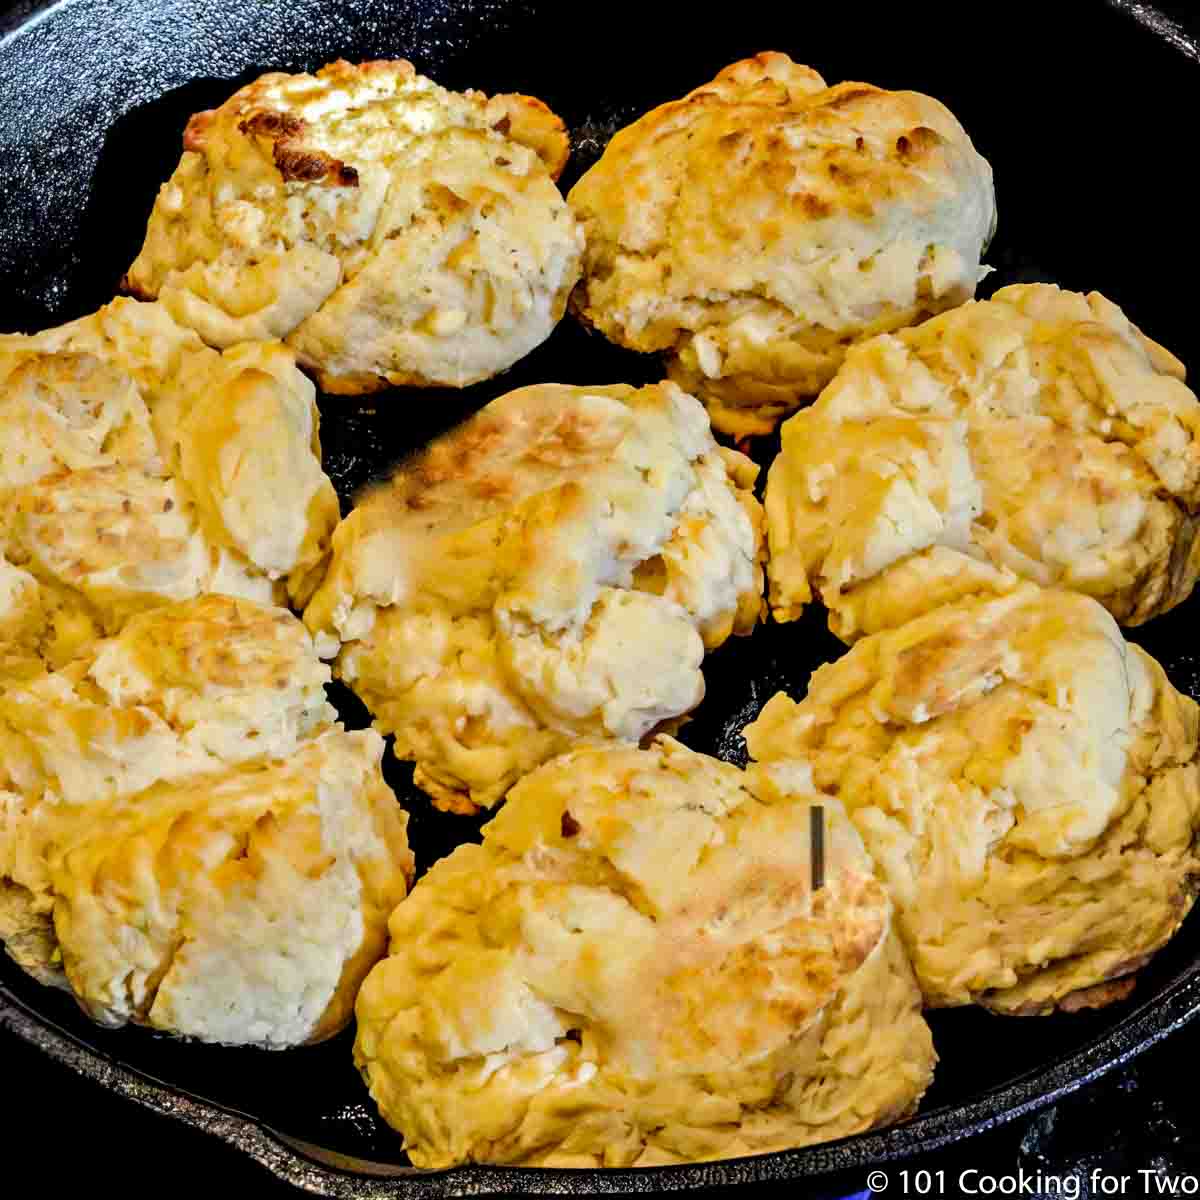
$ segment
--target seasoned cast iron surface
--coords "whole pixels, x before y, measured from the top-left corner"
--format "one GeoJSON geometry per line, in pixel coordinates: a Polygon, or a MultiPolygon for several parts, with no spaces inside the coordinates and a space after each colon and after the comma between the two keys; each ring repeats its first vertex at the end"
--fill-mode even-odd
{"type": "MultiPolygon", "coordinates": [[[[536,94],[564,116],[576,146],[564,189],[596,158],[613,131],[642,110],[702,83],[732,60],[771,47],[817,67],[830,82],[854,78],[930,92],[951,106],[995,168],[1001,221],[983,294],[1014,281],[1048,280],[1081,290],[1101,288],[1153,336],[1200,370],[1191,282],[1196,276],[1195,203],[1187,172],[1200,52],[1178,25],[1155,23],[1149,5],[1066,0],[987,7],[958,4],[796,5],[737,3],[715,24],[697,4],[615,2],[602,6],[491,0],[292,0],[236,5],[208,0],[75,0],[58,6],[7,5],[0,27],[16,30],[0,43],[0,329],[31,331],[85,314],[108,300],[137,250],[154,193],[176,164],[185,119],[267,69],[312,69],[334,58],[406,57],[445,86],[536,94]]],[[[1200,1007],[1200,928],[1195,917],[1145,973],[1131,999],[1106,1011],[1020,1021],[964,1009],[931,1016],[941,1062],[917,1123],[881,1135],[741,1164],[640,1174],[455,1171],[418,1185],[436,1192],[485,1190],[635,1188],[810,1174],[929,1147],[1023,1111],[1136,1051],[1200,1007]]],[[[106,1058],[334,1155],[402,1166],[397,1137],[378,1118],[351,1064],[349,1032],[320,1047],[277,1053],[186,1045],[139,1029],[104,1031],[85,1021],[69,998],[40,989],[0,956],[0,1020],[102,1081],[236,1141],[283,1176],[338,1194],[366,1195],[376,1184],[307,1168],[251,1126],[136,1079],[106,1058]]],[[[536,381],[645,383],[660,377],[655,361],[616,349],[566,320],[547,343],[504,377],[463,391],[388,392],[362,400],[321,397],[324,460],[343,501],[413,448],[506,390],[536,381]]],[[[709,695],[681,736],[689,745],[740,764],[746,755],[739,730],[779,687],[802,696],[811,670],[842,651],[815,609],[803,621],[728,642],[705,666],[709,695]]],[[[1175,686],[1199,698],[1198,597],[1132,636],[1163,663],[1175,686]]],[[[388,758],[386,775],[412,816],[410,832],[422,870],[483,823],[437,813],[411,784],[411,770],[388,758]]],[[[367,725],[367,712],[344,687],[331,692],[349,728],[367,725]]],[[[755,453],[765,463],[775,447],[765,442],[755,453]]]]}

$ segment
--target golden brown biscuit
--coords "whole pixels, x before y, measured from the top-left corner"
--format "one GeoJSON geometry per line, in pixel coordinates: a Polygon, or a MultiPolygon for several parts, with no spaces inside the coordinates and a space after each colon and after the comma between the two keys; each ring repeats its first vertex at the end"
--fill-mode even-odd
{"type": "Polygon", "coordinates": [[[567,197],[587,236],[584,277],[571,300],[580,317],[623,346],[666,353],[671,377],[707,404],[716,428],[738,435],[765,433],[830,380],[853,341],[915,322],[971,298],[981,274],[980,255],[996,223],[991,171],[947,108],[929,97],[849,82],[828,88],[817,73],[775,52],[736,63],[681,100],[662,105],[615,135],[603,156],[567,197]]]}
{"type": "Polygon", "coordinates": [[[377,729],[394,735],[397,756],[416,761],[416,779],[440,807],[467,812],[497,803],[517,778],[582,737],[636,742],[657,725],[691,710],[704,694],[700,666],[705,650],[753,627],[761,608],[761,509],[750,491],[757,469],[742,455],[716,447],[701,405],[670,383],[645,388],[539,385],[508,393],[402,467],[389,483],[369,494],[336,530],[331,569],[305,612],[305,620],[341,678],[356,690],[375,716],[377,729]]]}
{"type": "Polygon", "coordinates": [[[413,867],[405,835],[406,818],[378,770],[384,742],[370,730],[349,734],[337,728],[306,742],[287,761],[260,759],[85,805],[41,805],[23,821],[23,853],[37,855],[40,877],[13,881],[32,884],[33,912],[49,917],[56,947],[46,971],[60,963],[67,983],[91,1018],[110,1026],[132,1021],[200,1040],[278,1048],[324,1039],[346,1025],[362,977],[385,948],[387,917],[404,893],[413,867]]]}
{"type": "Polygon", "coordinates": [[[1171,937],[1191,908],[1200,871],[1200,769],[1197,762],[1198,705],[1176,692],[1153,659],[1124,640],[1109,613],[1085,596],[1022,584],[1008,595],[955,603],[857,643],[841,660],[818,669],[799,705],[780,692],[744,732],[750,752],[759,763],[805,763],[818,787],[840,798],[896,902],[898,927],[929,1005],[978,1003],[1006,1013],[1034,1013],[1102,1004],[1129,992],[1133,972],[1171,937]]]}
{"type": "Polygon", "coordinates": [[[301,622],[288,611],[222,595],[159,607],[130,619],[118,636],[97,643],[64,668],[0,695],[0,728],[11,738],[3,767],[15,787],[38,796],[46,789],[67,803],[85,805],[106,796],[141,791],[156,782],[209,771],[217,767],[259,757],[286,758],[304,741],[337,719],[323,692],[331,672],[317,657],[311,639],[301,622]]]}
{"type": "Polygon", "coordinates": [[[321,1039],[346,1024],[361,978],[384,950],[386,919],[413,873],[403,814],[379,773],[383,742],[375,733],[344,734],[323,692],[329,676],[301,622],[290,613],[225,596],[208,596],[133,616],[120,633],[61,670],[0,694],[0,935],[10,956],[39,980],[71,989],[93,1018],[109,1025],[133,1021],[204,1040],[282,1046],[321,1039]]]}
{"type": "Polygon", "coordinates": [[[314,387],[297,369],[292,354],[278,344],[243,345],[218,354],[173,321],[160,305],[118,300],[86,318],[32,336],[0,335],[0,550],[6,563],[0,581],[0,630],[17,621],[0,657],[0,682],[28,679],[38,664],[60,667],[102,635],[115,633],[132,613],[165,603],[218,591],[260,601],[306,601],[323,567],[339,508],[332,485],[321,469],[314,387]]]}
{"type": "Polygon", "coordinates": [[[1105,298],[1039,284],[1013,286],[914,328],[854,348],[834,381],[811,408],[792,417],[782,429],[782,452],[770,469],[766,497],[770,549],[770,601],[777,620],[793,619],[816,594],[830,610],[831,629],[846,640],[898,623],[957,596],[1009,590],[1019,577],[1092,595],[1120,621],[1134,626],[1186,599],[1200,573],[1200,544],[1195,537],[1200,503],[1200,403],[1183,381],[1182,364],[1146,338],[1105,298]]]}
{"type": "Polygon", "coordinates": [[[285,338],[329,392],[360,393],[394,385],[462,387],[504,371],[545,339],[562,316],[569,291],[578,277],[582,238],[554,182],[569,153],[562,122],[539,101],[525,96],[449,92],[401,61],[354,64],[338,61],[311,75],[268,74],[238,91],[220,107],[191,118],[179,167],[158,195],[143,248],[125,280],[129,291],[161,300],[175,318],[218,348],[242,341],[285,338]]]}
{"type": "Polygon", "coordinates": [[[762,769],[745,774],[662,737],[650,749],[584,748],[554,760],[520,781],[478,845],[462,846],[430,871],[391,917],[391,954],[371,971],[357,1001],[356,1060],[384,1117],[403,1134],[408,1155],[419,1167],[440,1168],[468,1160],[568,1167],[651,1165],[759,1153],[840,1137],[901,1118],[917,1105],[936,1060],[911,971],[890,931],[890,906],[858,839],[836,802],[816,795],[803,771],[762,769]],[[825,803],[827,856],[824,888],[812,892],[809,852],[810,803],[825,803]]]}

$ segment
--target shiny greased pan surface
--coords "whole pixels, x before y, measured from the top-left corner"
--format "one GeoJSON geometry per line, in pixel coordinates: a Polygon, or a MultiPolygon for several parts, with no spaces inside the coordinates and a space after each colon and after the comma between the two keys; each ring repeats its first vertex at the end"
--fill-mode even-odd
{"type": "MultiPolygon", "coordinates": [[[[154,192],[176,163],[185,119],[267,69],[313,69],[334,58],[406,57],[444,86],[536,94],[566,119],[575,146],[564,189],[594,160],[613,131],[642,111],[710,79],[722,65],[764,49],[779,49],[834,80],[853,79],[928,92],[949,104],[995,169],[1001,219],[983,295],[1006,283],[1044,279],[1082,290],[1100,288],[1197,373],[1200,359],[1192,286],[1200,261],[1190,163],[1200,71],[1199,18],[1176,23],[1150,5],[1119,0],[1015,0],[1001,7],[937,3],[836,5],[738,3],[715,22],[706,6],[670,3],[579,5],[553,0],[295,0],[238,5],[212,0],[77,0],[0,5],[0,161],[0,329],[30,331],[82,315],[110,299],[140,243],[154,192]]],[[[930,1015],[941,1063],[917,1118],[903,1126],[810,1149],[704,1166],[597,1172],[468,1167],[428,1175],[407,1166],[396,1135],[379,1120],[351,1062],[351,1032],[320,1046],[278,1054],[181,1044],[139,1029],[108,1031],[89,1024],[68,997],[41,989],[0,956],[0,1022],[110,1088],[227,1139],[286,1179],[335,1196],[644,1191],[816,1176],[927,1150],[1030,1111],[1136,1054],[1200,1011],[1200,919],[1194,914],[1124,1002],[1101,1011],[1016,1021],[965,1008],[930,1015]]],[[[566,320],[547,343],[503,377],[470,389],[321,399],[325,464],[346,507],[357,488],[436,433],[501,393],[530,382],[641,383],[660,377],[655,362],[617,349],[566,320]]],[[[801,621],[732,641],[705,663],[708,696],[682,736],[694,748],[742,763],[740,729],[780,687],[799,697],[813,668],[842,651],[815,608],[801,621]]],[[[1162,662],[1176,688],[1200,697],[1199,596],[1131,635],[1162,662]]],[[[483,822],[438,814],[411,784],[411,771],[388,758],[388,779],[413,815],[410,833],[422,870],[483,822]]],[[[367,712],[347,691],[333,689],[348,727],[367,725],[367,712]]]]}

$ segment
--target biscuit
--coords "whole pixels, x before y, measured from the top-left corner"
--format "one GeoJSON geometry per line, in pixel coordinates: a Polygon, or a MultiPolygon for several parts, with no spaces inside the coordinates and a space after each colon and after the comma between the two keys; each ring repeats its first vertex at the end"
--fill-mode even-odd
{"type": "Polygon", "coordinates": [[[287,759],[305,739],[337,719],[323,692],[330,670],[317,658],[311,639],[301,622],[286,610],[219,595],[156,608],[131,618],[118,636],[95,643],[88,652],[60,670],[0,695],[0,727],[21,739],[19,753],[10,745],[4,768],[18,790],[39,795],[46,788],[65,803],[84,805],[103,797],[140,791],[155,783],[262,756],[287,759]]]}
{"type": "Polygon", "coordinates": [[[1197,764],[1198,705],[1174,690],[1155,660],[1124,640],[1110,614],[1088,597],[1022,583],[1007,595],[963,600],[857,642],[843,658],[816,671],[801,703],[778,693],[744,733],[751,756],[760,763],[805,763],[817,787],[841,799],[895,901],[899,930],[929,1005],[978,1003],[1001,1012],[1024,1014],[1102,1004],[1128,994],[1136,969],[1171,937],[1189,911],[1200,870],[1200,768],[1197,764]]]}
{"type": "Polygon", "coordinates": [[[761,509],[750,491],[757,469],[743,455],[716,447],[701,405],[669,383],[648,387],[539,385],[508,393],[400,468],[389,483],[368,494],[336,531],[331,569],[304,613],[306,622],[340,678],[356,690],[375,716],[378,730],[395,735],[395,754],[416,762],[416,780],[440,807],[466,812],[496,804],[517,778],[582,737],[636,742],[656,726],[693,708],[703,696],[702,655],[734,633],[749,633],[761,612],[761,509]]]}
{"type": "Polygon", "coordinates": [[[321,468],[315,390],[279,344],[242,345],[218,354],[173,321],[162,306],[121,299],[80,320],[32,336],[0,335],[0,552],[5,560],[0,585],[0,632],[20,607],[21,632],[3,640],[0,681],[28,679],[39,663],[55,670],[146,608],[215,592],[303,605],[323,569],[338,511],[336,493],[321,468]]]}
{"type": "Polygon", "coordinates": [[[715,428],[738,436],[765,433],[829,382],[852,342],[920,320],[970,299],[983,272],[979,260],[996,222],[991,170],[948,109],[927,96],[850,82],[828,87],[815,71],[768,52],[725,68],[713,82],[653,110],[615,135],[599,162],[576,184],[567,198],[587,237],[583,276],[571,300],[577,315],[623,347],[665,354],[671,378],[707,403],[715,428]]]}
{"type": "Polygon", "coordinates": [[[561,317],[580,268],[582,237],[555,183],[569,150],[561,121],[539,101],[523,96],[447,92],[400,60],[354,64],[338,61],[311,75],[268,74],[241,89],[217,109],[195,115],[188,124],[181,163],[157,196],[142,249],[124,282],[135,295],[160,299],[176,319],[219,348],[250,340],[284,338],[329,393],[363,393],[394,385],[462,387],[502,372],[545,340],[561,317]]]}
{"type": "Polygon", "coordinates": [[[405,836],[406,817],[378,771],[384,743],[375,733],[331,730],[306,743],[289,760],[256,760],[85,806],[45,805],[25,826],[43,864],[45,891],[36,896],[38,908],[48,905],[65,979],[89,1017],[110,1027],[134,1022],[204,1041],[278,1048],[322,1040],[347,1024],[362,977],[386,947],[386,918],[405,892],[412,865],[405,836]]]}
{"type": "Polygon", "coordinates": [[[640,1166],[759,1153],[836,1138],[899,1119],[913,1109],[929,1081],[935,1057],[910,968],[890,932],[890,906],[858,839],[836,802],[816,795],[802,771],[762,769],[747,774],[660,737],[649,749],[584,748],[555,759],[520,781],[478,845],[464,845],[435,865],[391,916],[390,954],[371,971],[358,998],[355,1057],[384,1118],[402,1133],[410,1160],[427,1169],[474,1161],[561,1167],[640,1166]],[[809,849],[810,803],[826,804],[825,886],[813,893],[809,849]]]}
{"type": "Polygon", "coordinates": [[[1137,625],[1186,599],[1200,573],[1200,545],[1195,537],[1200,503],[1200,404],[1183,381],[1183,365],[1140,333],[1107,299],[1038,284],[1013,286],[914,328],[854,347],[838,375],[813,406],[791,418],[782,429],[782,451],[770,469],[765,499],[770,547],[769,598],[776,619],[791,620],[817,595],[830,610],[830,628],[845,640],[902,622],[927,607],[965,595],[1009,590],[1019,578],[1092,595],[1123,624],[1137,625]]]}
{"type": "Polygon", "coordinates": [[[385,949],[385,919],[406,890],[414,866],[405,833],[407,819],[379,772],[384,743],[376,733],[343,733],[323,692],[329,676],[301,622],[288,612],[225,596],[209,596],[136,615],[121,631],[63,669],[0,695],[0,935],[11,958],[41,981],[70,989],[93,1019],[112,1026],[132,1021],[201,1040],[278,1047],[322,1039],[347,1023],[361,978],[385,949]]]}

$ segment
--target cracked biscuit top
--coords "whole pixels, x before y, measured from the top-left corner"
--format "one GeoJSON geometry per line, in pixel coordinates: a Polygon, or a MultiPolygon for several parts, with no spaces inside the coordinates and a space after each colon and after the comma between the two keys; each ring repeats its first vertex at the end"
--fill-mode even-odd
{"type": "Polygon", "coordinates": [[[652,1165],[758,1153],[835,1138],[900,1119],[913,1108],[929,1081],[935,1056],[911,971],[890,933],[890,907],[858,837],[835,802],[817,795],[802,768],[738,770],[661,737],[649,749],[593,748],[572,751],[522,778],[478,845],[463,846],[434,866],[392,916],[390,954],[369,975],[357,1002],[356,1058],[383,1116],[401,1132],[413,1163],[431,1169],[474,1160],[565,1167],[652,1165]],[[826,804],[825,886],[813,893],[809,841],[810,803],[826,804]]]}
{"type": "Polygon", "coordinates": [[[1200,572],[1200,544],[1195,537],[1200,504],[1200,403],[1185,383],[1182,364],[1146,337],[1107,299],[1035,284],[1012,286],[913,329],[877,338],[852,350],[839,374],[811,408],[792,417],[782,430],[782,451],[770,469],[766,497],[770,550],[770,601],[777,619],[792,619],[816,594],[830,610],[831,628],[846,640],[907,619],[933,604],[966,594],[1007,590],[1020,577],[1093,596],[1124,624],[1137,625],[1187,598],[1200,572]]]}
{"type": "Polygon", "coordinates": [[[42,982],[70,989],[90,1016],[109,1026],[132,1021],[206,1041],[282,1047],[322,1039],[347,1023],[361,978],[384,950],[386,920],[413,873],[404,814],[380,774],[383,740],[373,732],[342,732],[323,690],[329,676],[301,622],[287,611],[225,596],[209,596],[144,612],[68,667],[0,695],[0,935],[10,956],[42,982]]]}
{"type": "Polygon", "coordinates": [[[127,274],[126,287],[137,295],[160,298],[175,317],[217,348],[246,340],[284,338],[329,392],[358,393],[396,385],[461,387],[502,372],[544,340],[561,317],[579,269],[582,238],[555,183],[569,152],[562,122],[539,101],[526,96],[447,92],[400,60],[327,65],[314,75],[268,74],[241,89],[217,109],[195,115],[188,124],[181,163],[158,195],[142,250],[127,274]]]}
{"type": "Polygon", "coordinates": [[[367,494],[334,535],[334,561],[304,615],[324,654],[336,655],[334,672],[355,689],[376,716],[377,729],[396,735],[396,753],[417,763],[417,781],[444,807],[465,811],[495,804],[519,776],[581,737],[636,741],[660,723],[690,711],[704,694],[700,666],[705,650],[753,627],[761,606],[761,509],[750,491],[757,469],[743,455],[717,447],[701,406],[671,383],[647,387],[538,385],[507,394],[402,466],[389,483],[367,494]]]}
{"type": "Polygon", "coordinates": [[[336,495],[321,466],[315,390],[279,343],[241,345],[218,354],[173,320],[162,306],[121,299],[78,321],[34,335],[0,335],[0,630],[9,632],[0,649],[0,686],[65,664],[98,637],[117,632],[130,616],[156,606],[218,591],[262,602],[305,602],[323,566],[338,510],[336,495]]]}
{"type": "Polygon", "coordinates": [[[1195,848],[1200,822],[1197,704],[1174,689],[1154,659],[1123,639],[1112,617],[1089,597],[1022,584],[1006,595],[963,600],[857,642],[842,659],[818,669],[802,702],[778,693],[745,732],[748,749],[758,763],[804,762],[817,786],[841,799],[896,903],[898,926],[929,1004],[954,1005],[976,1002],[1003,1012],[1032,1013],[1102,1004],[1128,994],[1137,968],[1173,935],[1192,905],[1200,864],[1195,848]]]}
{"type": "Polygon", "coordinates": [[[739,435],[765,433],[829,381],[853,341],[911,323],[970,299],[981,276],[980,256],[996,222],[991,171],[950,111],[930,97],[847,82],[829,88],[815,71],[769,52],[724,69],[713,82],[652,111],[615,135],[603,156],[572,189],[568,199],[587,236],[584,275],[571,302],[581,317],[620,345],[666,353],[672,378],[707,403],[716,428],[739,435]]]}

